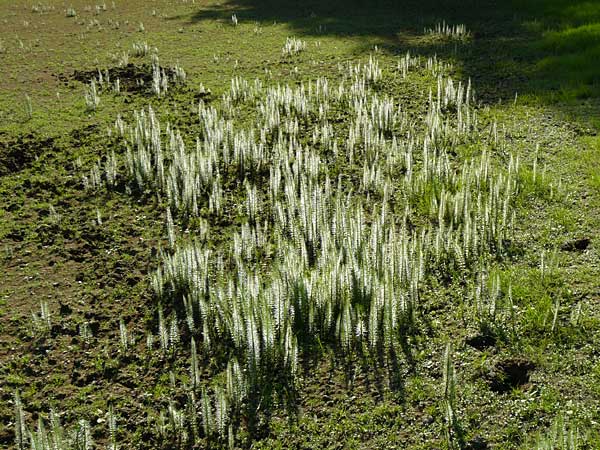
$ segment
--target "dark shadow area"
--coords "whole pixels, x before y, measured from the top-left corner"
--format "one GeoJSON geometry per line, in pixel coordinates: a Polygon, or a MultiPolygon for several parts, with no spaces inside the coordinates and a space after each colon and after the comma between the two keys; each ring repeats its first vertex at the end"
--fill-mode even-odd
{"type": "Polygon", "coordinates": [[[305,0],[228,0],[217,6],[206,6],[191,16],[192,23],[207,20],[230,20],[234,12],[241,21],[259,22],[263,24],[286,23],[290,28],[290,32],[299,36],[322,35],[369,37],[378,39],[380,48],[392,54],[402,54],[408,50],[424,56],[436,55],[454,60],[461,76],[473,79],[480,101],[493,103],[503,100],[514,100],[516,92],[522,99],[556,105],[568,103],[572,105],[587,100],[592,103],[591,112],[600,110],[600,74],[600,2],[587,0],[377,0],[326,1],[305,0]],[[427,39],[423,31],[443,21],[450,24],[465,24],[472,37],[465,43],[427,39]]]}
{"type": "Polygon", "coordinates": [[[229,20],[234,12],[240,20],[266,24],[285,23],[298,35],[380,36],[386,38],[392,38],[403,32],[421,33],[424,27],[433,26],[438,21],[445,20],[449,23],[460,19],[464,22],[474,9],[481,9],[481,14],[475,15],[476,19],[488,21],[496,16],[497,12],[491,6],[494,0],[449,0],[436,2],[432,0],[419,1],[377,0],[322,1],[312,0],[228,0],[219,5],[209,6],[192,14],[191,21],[196,22],[207,20],[229,20]]]}

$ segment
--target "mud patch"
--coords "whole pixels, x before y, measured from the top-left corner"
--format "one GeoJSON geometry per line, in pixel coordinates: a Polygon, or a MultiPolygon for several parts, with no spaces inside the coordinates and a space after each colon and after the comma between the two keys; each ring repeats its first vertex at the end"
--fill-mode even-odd
{"type": "Polygon", "coordinates": [[[27,168],[40,156],[47,151],[55,148],[54,138],[42,138],[34,134],[26,134],[11,140],[8,139],[4,140],[2,135],[0,135],[0,176],[16,173],[27,168]]]}
{"type": "Polygon", "coordinates": [[[489,375],[489,382],[491,390],[498,393],[504,393],[525,385],[529,383],[531,371],[535,368],[535,364],[528,360],[520,358],[512,358],[500,362],[494,367],[489,375]]]}

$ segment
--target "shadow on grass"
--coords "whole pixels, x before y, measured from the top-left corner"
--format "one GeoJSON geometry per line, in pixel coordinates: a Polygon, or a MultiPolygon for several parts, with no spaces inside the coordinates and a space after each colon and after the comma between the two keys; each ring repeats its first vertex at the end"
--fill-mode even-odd
{"type": "MultiPolygon", "coordinates": [[[[208,20],[230,20],[234,12],[241,21],[253,21],[265,24],[275,22],[288,24],[291,34],[307,36],[320,35],[367,37],[377,40],[381,49],[398,55],[409,49],[424,56],[435,55],[454,60],[463,77],[473,79],[481,100],[488,103],[514,98],[516,92],[521,97],[552,104],[577,103],[584,99],[600,99],[600,2],[585,0],[354,0],[347,1],[285,0],[227,0],[220,4],[199,9],[191,18],[193,23],[208,20]],[[424,27],[432,27],[443,20],[451,24],[464,23],[472,33],[472,39],[464,44],[437,42],[423,37],[424,27]]],[[[372,48],[370,42],[364,49],[372,48]]]]}

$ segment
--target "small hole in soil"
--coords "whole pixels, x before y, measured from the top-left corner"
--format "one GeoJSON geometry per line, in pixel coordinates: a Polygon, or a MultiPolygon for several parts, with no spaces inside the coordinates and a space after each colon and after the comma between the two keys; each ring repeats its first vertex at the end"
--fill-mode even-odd
{"type": "Polygon", "coordinates": [[[485,334],[478,334],[473,336],[467,337],[466,344],[478,350],[482,350],[486,348],[493,347],[496,343],[496,338],[493,336],[485,334]]]}
{"type": "Polygon", "coordinates": [[[530,373],[536,366],[530,361],[523,359],[508,359],[497,364],[493,370],[490,379],[490,387],[494,392],[503,393],[528,383],[530,379],[530,373]]]}
{"type": "Polygon", "coordinates": [[[466,445],[466,449],[469,450],[485,450],[489,449],[489,446],[486,440],[480,436],[475,436],[474,438],[469,441],[466,445]]]}
{"type": "Polygon", "coordinates": [[[5,141],[0,138],[0,176],[7,175],[11,173],[15,173],[27,168],[43,153],[48,150],[54,148],[54,140],[51,138],[43,138],[34,134],[19,135],[16,139],[5,141]]]}
{"type": "Polygon", "coordinates": [[[561,249],[567,251],[582,251],[588,248],[588,247],[591,242],[592,241],[588,238],[580,238],[582,239],[578,239],[567,242],[561,246],[561,249]]]}

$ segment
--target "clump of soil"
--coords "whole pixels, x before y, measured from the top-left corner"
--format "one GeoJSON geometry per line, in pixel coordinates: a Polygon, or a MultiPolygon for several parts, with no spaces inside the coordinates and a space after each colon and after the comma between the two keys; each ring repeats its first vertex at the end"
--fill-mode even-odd
{"type": "Polygon", "coordinates": [[[0,134],[0,176],[18,172],[28,167],[43,153],[48,150],[54,148],[54,138],[42,138],[32,133],[21,135],[15,139],[9,140],[3,140],[0,134]]]}
{"type": "Polygon", "coordinates": [[[531,371],[535,368],[535,364],[528,360],[521,358],[510,358],[497,363],[489,375],[489,382],[491,390],[498,393],[504,393],[529,383],[531,371]]]}

